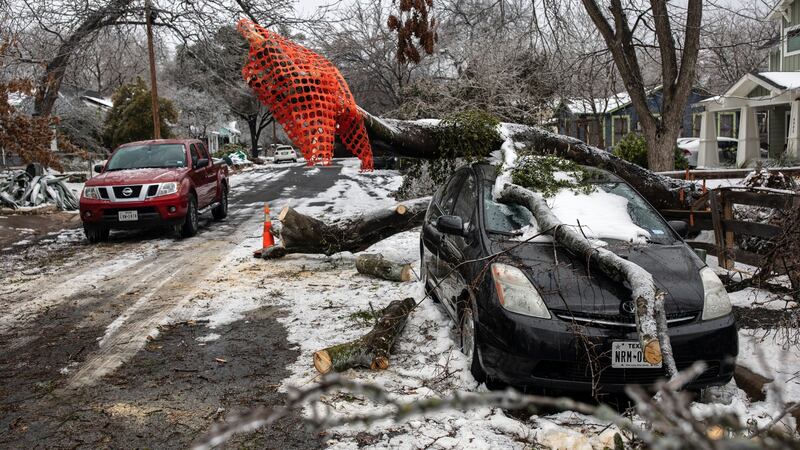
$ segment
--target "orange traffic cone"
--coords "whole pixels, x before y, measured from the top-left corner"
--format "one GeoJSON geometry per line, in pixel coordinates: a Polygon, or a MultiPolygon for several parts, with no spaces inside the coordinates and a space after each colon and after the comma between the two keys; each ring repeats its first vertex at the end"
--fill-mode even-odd
{"type": "Polygon", "coordinates": [[[271,227],[270,210],[268,204],[265,204],[264,209],[264,214],[265,214],[263,230],[262,247],[264,249],[268,248],[274,245],[274,239],[271,233],[271,227]]]}

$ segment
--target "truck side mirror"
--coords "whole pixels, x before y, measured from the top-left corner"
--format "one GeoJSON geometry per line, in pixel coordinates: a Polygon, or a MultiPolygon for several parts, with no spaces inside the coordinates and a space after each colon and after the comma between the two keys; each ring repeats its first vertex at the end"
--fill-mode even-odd
{"type": "Polygon", "coordinates": [[[101,164],[97,164],[93,166],[93,171],[96,173],[102,173],[102,171],[104,167],[105,166],[101,164]]]}
{"type": "Polygon", "coordinates": [[[206,158],[202,158],[198,159],[195,165],[195,168],[199,169],[200,168],[207,167],[209,164],[209,160],[206,158]]]}

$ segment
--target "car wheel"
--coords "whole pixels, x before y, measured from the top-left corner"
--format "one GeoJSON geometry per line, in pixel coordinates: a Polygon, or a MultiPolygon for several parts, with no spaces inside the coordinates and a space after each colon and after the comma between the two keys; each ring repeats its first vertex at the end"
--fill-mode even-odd
{"type": "Polygon", "coordinates": [[[429,295],[434,303],[440,303],[440,301],[431,287],[428,282],[428,274],[424,254],[425,251],[423,242],[420,239],[420,276],[425,294],[429,295]]]}
{"type": "Polygon", "coordinates": [[[89,243],[95,244],[96,243],[102,242],[107,240],[110,234],[110,230],[107,228],[100,225],[84,225],[84,233],[89,243]]]}
{"type": "Polygon", "coordinates": [[[461,319],[460,332],[461,350],[467,357],[469,362],[470,370],[473,376],[478,383],[486,382],[487,377],[480,363],[477,353],[477,337],[474,317],[471,306],[463,309],[460,315],[461,319]]]}
{"type": "Polygon", "coordinates": [[[214,220],[218,221],[224,219],[228,214],[228,189],[224,186],[222,188],[221,199],[219,203],[212,210],[212,216],[214,220]]]}
{"type": "Polygon", "coordinates": [[[195,236],[197,233],[199,227],[199,223],[196,197],[192,194],[189,199],[189,205],[183,226],[181,228],[181,237],[185,238],[195,236]]]}

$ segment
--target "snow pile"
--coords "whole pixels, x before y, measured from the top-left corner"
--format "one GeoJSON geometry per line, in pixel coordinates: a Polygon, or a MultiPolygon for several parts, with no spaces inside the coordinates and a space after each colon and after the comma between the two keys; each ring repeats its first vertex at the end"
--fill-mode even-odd
{"type": "Polygon", "coordinates": [[[580,231],[588,238],[600,239],[605,238],[642,243],[651,237],[649,232],[634,224],[628,212],[628,200],[621,196],[598,189],[588,194],[577,194],[567,190],[561,190],[553,199],[547,200],[553,212],[564,225],[580,227],[580,231]]]}

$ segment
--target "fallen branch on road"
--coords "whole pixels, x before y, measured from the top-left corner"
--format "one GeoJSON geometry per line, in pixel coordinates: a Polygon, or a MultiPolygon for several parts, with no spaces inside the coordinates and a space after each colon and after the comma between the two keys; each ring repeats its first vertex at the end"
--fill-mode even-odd
{"type": "Polygon", "coordinates": [[[391,281],[404,282],[411,281],[412,269],[410,264],[397,263],[386,259],[380,254],[363,254],[356,257],[356,268],[359,273],[391,281]]]}
{"type": "Polygon", "coordinates": [[[279,258],[291,253],[325,254],[329,256],[341,252],[348,251],[353,253],[365,250],[374,244],[395,234],[412,229],[421,225],[431,199],[427,197],[407,201],[390,208],[383,208],[359,215],[327,223],[299,212],[290,207],[283,208],[278,216],[281,226],[273,228],[275,235],[281,239],[281,244],[265,250],[261,256],[266,259],[279,258]]]}

